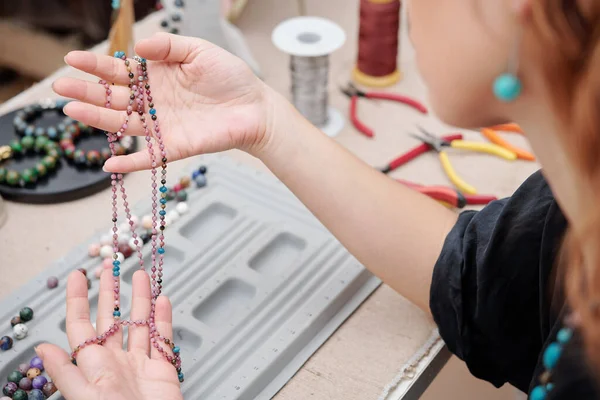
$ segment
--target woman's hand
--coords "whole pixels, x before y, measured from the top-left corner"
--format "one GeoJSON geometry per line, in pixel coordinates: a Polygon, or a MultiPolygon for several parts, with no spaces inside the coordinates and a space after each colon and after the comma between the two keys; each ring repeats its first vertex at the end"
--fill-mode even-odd
{"type": "MultiPolygon", "coordinates": [[[[67,400],[178,400],[183,399],[176,370],[150,343],[148,327],[144,326],[129,327],[128,350],[124,352],[122,329],[108,338],[103,346],[91,345],[82,349],[77,356],[77,366],[73,365],[68,354],[56,346],[42,343],[36,350],[52,380],[67,400]]],[[[67,309],[66,326],[69,343],[71,348],[106,331],[113,322],[113,280],[111,272],[106,269],[101,278],[96,327],[95,331],[90,321],[90,311],[86,278],[77,270],[69,276],[67,287],[67,309]]],[[[133,296],[130,320],[148,319],[151,306],[151,294],[149,277],[144,271],[137,271],[133,277],[133,296]]],[[[157,328],[161,335],[172,340],[172,311],[169,299],[160,296],[157,300],[155,319],[157,328]]]]}
{"type": "MultiPolygon", "coordinates": [[[[148,60],[149,82],[169,161],[173,161],[203,153],[211,153],[237,148],[256,155],[271,139],[271,122],[276,113],[273,105],[282,103],[273,100],[274,92],[258,79],[244,62],[222,49],[200,39],[160,33],[138,43],[135,49],[138,55],[148,60]]],[[[69,78],[58,79],[54,84],[54,89],[58,94],[82,101],[69,103],[65,109],[66,114],[77,120],[110,132],[118,132],[125,119],[130,94],[128,86],[129,78],[123,61],[109,56],[77,51],[68,54],[65,58],[66,62],[73,67],[119,85],[112,89],[112,110],[104,108],[106,97],[105,88],[98,83],[69,78]]],[[[150,168],[150,159],[146,148],[136,154],[109,159],[104,168],[109,171],[127,172],[150,168]]],[[[133,113],[126,134],[143,135],[141,123],[133,113]]]]}

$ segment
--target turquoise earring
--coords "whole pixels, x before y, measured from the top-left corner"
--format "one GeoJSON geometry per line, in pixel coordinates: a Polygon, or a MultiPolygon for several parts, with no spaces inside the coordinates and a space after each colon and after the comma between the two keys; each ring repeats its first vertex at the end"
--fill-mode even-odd
{"type": "Polygon", "coordinates": [[[507,102],[511,102],[517,99],[520,95],[522,91],[522,83],[518,77],[511,73],[505,73],[496,78],[493,85],[493,90],[494,94],[500,101],[507,102]]]}
{"type": "Polygon", "coordinates": [[[517,76],[519,56],[519,48],[520,38],[517,38],[511,57],[508,64],[508,72],[502,74],[496,78],[493,84],[493,92],[496,98],[501,101],[507,103],[514,101],[521,95],[522,89],[522,82],[517,76]]]}

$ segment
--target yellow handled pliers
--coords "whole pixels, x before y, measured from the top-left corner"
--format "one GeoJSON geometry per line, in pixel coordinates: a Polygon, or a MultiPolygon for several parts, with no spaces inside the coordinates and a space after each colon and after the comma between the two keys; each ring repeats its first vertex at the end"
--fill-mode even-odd
{"type": "Polygon", "coordinates": [[[472,186],[463,180],[455,171],[444,148],[448,147],[490,154],[512,161],[517,160],[517,155],[513,152],[497,145],[488,143],[459,140],[455,140],[450,142],[444,140],[432,134],[421,127],[418,127],[421,133],[425,136],[411,135],[429,145],[438,152],[441,164],[447,176],[459,191],[468,194],[476,194],[477,190],[472,186]]]}

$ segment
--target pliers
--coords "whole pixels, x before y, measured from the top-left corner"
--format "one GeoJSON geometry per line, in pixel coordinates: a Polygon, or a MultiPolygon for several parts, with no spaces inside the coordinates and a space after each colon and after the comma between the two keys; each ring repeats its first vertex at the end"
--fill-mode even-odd
{"type": "Polygon", "coordinates": [[[427,114],[428,112],[427,108],[417,101],[408,97],[396,94],[383,92],[365,92],[358,89],[350,82],[347,87],[341,89],[343,93],[347,95],[350,99],[350,119],[356,129],[366,136],[372,138],[374,134],[373,130],[360,121],[357,116],[357,101],[359,97],[370,99],[389,100],[407,105],[413,108],[423,114],[427,114]]]}
{"type": "Polygon", "coordinates": [[[481,133],[491,142],[515,153],[519,159],[530,161],[535,161],[535,156],[531,153],[527,151],[517,147],[500,137],[497,131],[504,131],[518,133],[522,134],[524,132],[515,124],[505,124],[493,127],[481,129],[481,133]]]}
{"type": "Polygon", "coordinates": [[[502,147],[493,144],[477,142],[472,142],[461,140],[447,141],[432,134],[424,129],[420,127],[418,128],[424,136],[414,135],[411,136],[428,144],[438,152],[441,164],[447,176],[457,189],[466,194],[476,194],[477,190],[472,186],[463,180],[455,171],[451,164],[447,154],[444,148],[449,147],[491,154],[511,161],[516,159],[516,154],[502,147]]]}
{"type": "Polygon", "coordinates": [[[463,194],[459,191],[453,188],[442,186],[429,186],[421,185],[400,179],[397,179],[397,181],[433,199],[451,206],[455,208],[461,209],[468,205],[485,205],[497,199],[494,195],[475,195],[463,194]]]}

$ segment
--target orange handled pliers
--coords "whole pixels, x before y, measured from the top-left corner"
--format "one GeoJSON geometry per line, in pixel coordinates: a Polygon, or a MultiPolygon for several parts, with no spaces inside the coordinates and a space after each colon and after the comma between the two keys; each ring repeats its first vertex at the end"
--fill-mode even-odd
{"type": "Polygon", "coordinates": [[[387,100],[404,104],[409,106],[423,114],[427,114],[428,110],[424,105],[413,99],[408,97],[392,93],[382,92],[365,92],[358,89],[350,82],[347,87],[341,89],[343,93],[347,95],[350,99],[350,119],[356,129],[366,136],[370,138],[374,137],[374,131],[366,125],[360,121],[357,115],[358,110],[357,107],[359,97],[370,99],[387,100]]]}
{"type": "Polygon", "coordinates": [[[515,153],[518,159],[526,160],[531,161],[535,161],[535,156],[531,153],[527,151],[517,147],[513,145],[504,139],[497,133],[498,131],[518,133],[523,135],[523,132],[519,126],[515,124],[504,124],[482,129],[481,130],[482,135],[486,137],[489,141],[497,145],[505,148],[515,153]]]}

